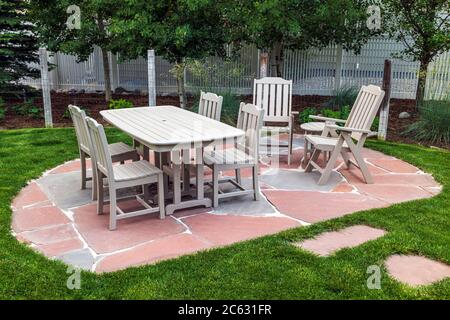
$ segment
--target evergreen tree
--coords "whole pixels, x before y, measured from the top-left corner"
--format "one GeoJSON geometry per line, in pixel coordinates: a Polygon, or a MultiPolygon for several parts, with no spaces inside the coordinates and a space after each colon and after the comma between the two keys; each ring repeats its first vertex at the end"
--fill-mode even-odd
{"type": "Polygon", "coordinates": [[[32,64],[39,62],[38,51],[38,45],[35,37],[33,33],[33,25],[27,21],[27,10],[28,2],[21,0],[0,0],[0,96],[5,97],[21,93],[25,86],[19,84],[19,80],[25,77],[36,77],[40,74],[37,65],[32,64]]]}

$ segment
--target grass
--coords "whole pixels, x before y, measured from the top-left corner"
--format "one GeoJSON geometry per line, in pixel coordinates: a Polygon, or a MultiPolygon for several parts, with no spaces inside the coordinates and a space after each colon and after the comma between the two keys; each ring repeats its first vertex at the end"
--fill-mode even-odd
{"type": "MultiPolygon", "coordinates": [[[[175,298],[234,299],[429,299],[450,299],[450,279],[415,289],[396,282],[382,269],[381,290],[370,290],[366,288],[367,268],[371,265],[381,265],[390,254],[403,253],[420,254],[450,264],[450,192],[450,152],[424,148],[419,146],[370,141],[366,144],[372,148],[405,160],[432,174],[444,187],[443,192],[435,197],[357,213],[340,218],[225,247],[151,265],[100,275],[87,272],[81,272],[81,290],[70,290],[66,288],[67,266],[60,262],[49,260],[19,242],[10,234],[11,214],[10,204],[15,195],[25,186],[28,180],[39,177],[43,171],[78,156],[73,129],[37,129],[0,131],[0,299],[160,299],[175,298]],[[386,236],[351,249],[344,249],[327,258],[320,258],[292,246],[289,242],[312,237],[323,231],[337,229],[356,224],[364,224],[388,230],[386,236]]],[[[117,131],[107,129],[110,142],[120,140],[131,141],[117,131]]]]}

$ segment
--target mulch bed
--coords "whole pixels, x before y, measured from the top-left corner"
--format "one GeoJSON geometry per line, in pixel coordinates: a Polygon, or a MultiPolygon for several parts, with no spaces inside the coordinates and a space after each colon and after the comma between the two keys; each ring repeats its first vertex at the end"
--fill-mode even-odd
{"type": "MultiPolygon", "coordinates": [[[[59,127],[72,126],[72,121],[66,112],[68,104],[73,104],[81,107],[86,110],[89,110],[89,115],[100,120],[99,112],[108,108],[104,98],[103,94],[93,93],[62,93],[52,92],[52,107],[54,126],[59,127]]],[[[415,106],[414,100],[398,99],[391,99],[388,129],[388,140],[393,141],[409,143],[418,143],[408,137],[401,134],[407,126],[417,120],[418,116],[415,106]],[[399,119],[399,114],[404,111],[410,112],[411,117],[407,119],[399,119]]],[[[44,127],[44,119],[34,119],[29,117],[17,115],[8,107],[5,117],[0,123],[0,129],[11,129],[37,127],[44,127]]],[[[301,111],[307,107],[319,107],[330,98],[325,96],[309,95],[303,96],[293,95],[292,107],[294,111],[301,111]]],[[[126,94],[113,94],[113,99],[124,99],[132,101],[135,106],[144,106],[148,104],[148,99],[146,95],[131,93],[126,94]]],[[[179,105],[179,101],[177,96],[157,96],[157,105],[179,105]]],[[[8,100],[6,106],[11,106],[21,102],[21,100],[8,100]]],[[[42,98],[38,97],[34,99],[34,104],[42,107],[42,98]]],[[[242,96],[242,100],[246,102],[252,102],[252,96],[242,96]]],[[[193,106],[194,99],[191,95],[188,99],[188,107],[193,106]]],[[[297,122],[296,131],[300,132],[299,124],[297,122]]]]}

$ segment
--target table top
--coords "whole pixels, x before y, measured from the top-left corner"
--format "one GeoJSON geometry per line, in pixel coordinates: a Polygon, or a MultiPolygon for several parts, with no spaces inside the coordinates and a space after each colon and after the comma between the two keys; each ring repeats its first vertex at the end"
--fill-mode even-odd
{"type": "Polygon", "coordinates": [[[221,122],[217,121],[187,110],[172,106],[158,106],[156,107],[145,107],[129,108],[110,110],[103,110],[100,113],[105,120],[114,126],[123,131],[142,143],[152,148],[159,149],[185,145],[191,145],[195,143],[203,143],[222,140],[229,138],[238,138],[243,136],[246,132],[221,122]]]}
{"type": "Polygon", "coordinates": [[[319,132],[319,131],[321,132],[324,130],[325,126],[325,122],[307,122],[309,123],[304,123],[300,125],[301,129],[302,129],[306,131],[319,132]]]}

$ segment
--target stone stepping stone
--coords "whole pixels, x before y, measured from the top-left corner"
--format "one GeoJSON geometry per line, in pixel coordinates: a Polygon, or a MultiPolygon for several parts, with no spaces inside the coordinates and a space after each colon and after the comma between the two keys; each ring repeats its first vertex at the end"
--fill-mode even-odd
{"type": "Polygon", "coordinates": [[[385,265],[389,274],[396,280],[411,286],[416,286],[427,285],[444,279],[450,276],[450,266],[445,264],[425,257],[412,255],[392,255],[386,260],[385,265]]]}
{"type": "Polygon", "coordinates": [[[368,241],[376,239],[383,236],[386,231],[362,225],[357,225],[336,231],[322,233],[315,238],[296,243],[294,244],[301,248],[314,253],[320,256],[328,256],[341,249],[355,247],[368,241]]]}

